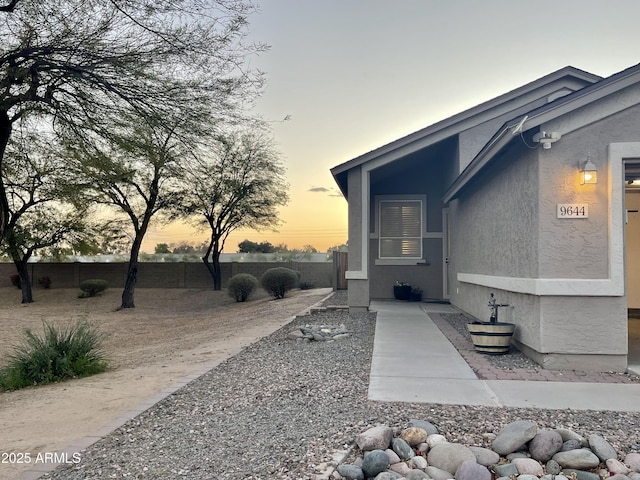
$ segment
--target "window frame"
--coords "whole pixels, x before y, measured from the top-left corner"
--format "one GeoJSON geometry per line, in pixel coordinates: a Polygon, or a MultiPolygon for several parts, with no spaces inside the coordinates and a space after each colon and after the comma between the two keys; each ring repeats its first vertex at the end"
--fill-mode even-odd
{"type": "Polygon", "coordinates": [[[377,253],[375,263],[379,265],[389,264],[393,265],[425,263],[423,239],[427,237],[426,227],[427,223],[426,212],[427,208],[426,195],[382,195],[374,197],[376,206],[373,238],[377,239],[377,253]],[[419,243],[420,256],[403,256],[395,257],[381,256],[381,241],[386,238],[404,238],[402,237],[386,237],[381,235],[382,213],[382,204],[386,202],[414,202],[418,203],[420,210],[419,216],[420,220],[420,235],[413,237],[405,237],[417,239],[419,243]]]}

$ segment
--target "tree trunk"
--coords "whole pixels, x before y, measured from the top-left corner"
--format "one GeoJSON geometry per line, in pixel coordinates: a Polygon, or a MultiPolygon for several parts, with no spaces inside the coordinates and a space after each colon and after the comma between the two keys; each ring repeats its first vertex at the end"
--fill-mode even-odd
{"type": "MultiPolygon", "coordinates": [[[[3,160],[7,145],[9,141],[12,129],[12,124],[6,111],[0,111],[0,172],[1,172],[4,164],[3,160]]],[[[7,225],[9,221],[9,207],[7,197],[6,189],[2,175],[0,173],[0,243],[4,237],[7,225]]]]}
{"type": "Polygon", "coordinates": [[[138,259],[142,241],[144,235],[139,233],[138,233],[135,238],[132,246],[124,289],[122,295],[122,302],[120,308],[118,309],[135,308],[134,297],[135,287],[137,280],[138,259]]]}
{"type": "Polygon", "coordinates": [[[20,278],[21,285],[22,299],[23,304],[33,302],[33,298],[31,284],[31,280],[28,271],[28,265],[26,259],[14,259],[14,263],[17,269],[17,272],[20,278]]]}
{"type": "Polygon", "coordinates": [[[218,291],[222,289],[221,284],[221,278],[220,257],[219,244],[217,239],[212,238],[206,251],[202,259],[207,269],[211,275],[213,280],[214,286],[214,290],[218,291]],[[209,256],[212,256],[213,263],[209,262],[209,256]]]}

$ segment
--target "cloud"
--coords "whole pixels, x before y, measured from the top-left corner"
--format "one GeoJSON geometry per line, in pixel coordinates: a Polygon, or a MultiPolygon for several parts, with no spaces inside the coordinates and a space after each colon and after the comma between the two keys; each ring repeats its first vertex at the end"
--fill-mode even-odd
{"type": "Polygon", "coordinates": [[[330,192],[331,190],[325,187],[313,187],[308,190],[310,192],[322,192],[322,193],[326,192],[330,192]]]}

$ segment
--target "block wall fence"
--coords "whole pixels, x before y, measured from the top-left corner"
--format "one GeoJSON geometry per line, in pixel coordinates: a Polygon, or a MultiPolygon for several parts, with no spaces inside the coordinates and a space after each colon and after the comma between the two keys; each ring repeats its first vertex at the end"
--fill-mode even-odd
{"type": "MultiPolygon", "coordinates": [[[[124,287],[127,269],[127,263],[29,263],[29,273],[34,289],[39,287],[38,279],[47,275],[52,281],[51,288],[77,288],[81,282],[88,279],[97,278],[106,280],[112,288],[124,287]]],[[[213,288],[213,282],[210,274],[203,263],[159,263],[143,262],[138,264],[138,277],[136,286],[140,288],[185,288],[202,289],[213,288]]],[[[337,278],[334,262],[235,262],[221,263],[223,289],[231,277],[239,273],[249,273],[259,279],[267,269],[275,267],[286,267],[301,273],[301,282],[311,283],[315,288],[331,287],[336,288],[337,278]]],[[[16,274],[16,267],[11,263],[0,263],[0,287],[11,286],[10,276],[16,274]]]]}

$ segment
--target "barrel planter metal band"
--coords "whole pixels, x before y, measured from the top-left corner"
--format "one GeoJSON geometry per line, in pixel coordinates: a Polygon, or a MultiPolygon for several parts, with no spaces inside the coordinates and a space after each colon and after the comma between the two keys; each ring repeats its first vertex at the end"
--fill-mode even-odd
{"type": "Polygon", "coordinates": [[[467,325],[469,332],[470,332],[475,349],[480,353],[496,355],[501,354],[506,354],[509,350],[512,336],[515,329],[515,324],[503,322],[472,322],[467,325]]]}

